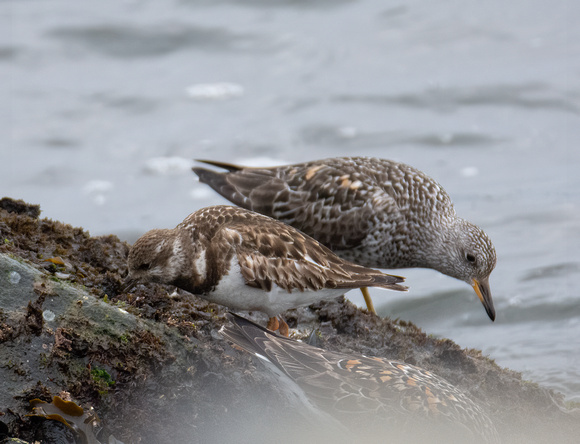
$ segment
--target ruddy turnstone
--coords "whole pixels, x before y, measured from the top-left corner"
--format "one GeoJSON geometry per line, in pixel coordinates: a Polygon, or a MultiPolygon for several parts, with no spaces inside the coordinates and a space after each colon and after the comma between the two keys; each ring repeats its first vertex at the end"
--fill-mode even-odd
{"type": "MultiPolygon", "coordinates": [[[[491,320],[496,317],[489,285],[489,276],[496,264],[496,254],[491,240],[479,227],[457,216],[450,197],[441,185],[424,173],[410,166],[385,159],[354,157],[350,158],[334,158],[272,168],[250,168],[212,161],[199,161],[228,170],[219,172],[197,167],[193,168],[199,179],[236,205],[273,217],[297,228],[333,250],[338,256],[364,266],[388,269],[413,267],[430,268],[468,283],[473,287],[491,320]]],[[[369,310],[374,311],[369,295],[363,291],[369,310]]]]}
{"type": "Polygon", "coordinates": [[[249,352],[269,362],[298,385],[314,405],[335,418],[343,425],[369,435],[382,438],[380,442],[386,441],[383,432],[388,432],[390,438],[400,435],[408,442],[416,442],[419,437],[428,438],[428,442],[499,442],[498,434],[492,422],[483,410],[464,393],[442,378],[428,371],[412,365],[383,358],[333,352],[280,336],[263,328],[240,316],[231,314],[232,323],[224,325],[220,331],[223,337],[249,352]]]}
{"type": "MultiPolygon", "coordinates": [[[[379,271],[354,264],[340,258],[318,242],[284,223],[239,207],[213,206],[194,212],[173,229],[158,229],[147,232],[131,247],[128,259],[127,288],[136,282],[154,282],[173,285],[213,302],[226,306],[234,310],[256,310],[264,312],[270,317],[269,328],[278,329],[277,315],[286,310],[337,297],[351,289],[369,286],[403,291],[407,288],[398,284],[405,278],[385,274],[379,271]]],[[[287,335],[287,325],[282,321],[281,332],[287,335]]]]}

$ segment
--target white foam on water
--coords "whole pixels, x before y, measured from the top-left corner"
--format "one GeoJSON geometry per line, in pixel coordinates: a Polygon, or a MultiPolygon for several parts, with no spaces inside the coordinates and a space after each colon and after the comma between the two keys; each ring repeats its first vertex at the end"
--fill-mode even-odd
{"type": "Polygon", "coordinates": [[[195,100],[227,100],[240,97],[244,94],[244,88],[240,85],[234,83],[224,82],[220,82],[216,83],[211,83],[195,84],[186,88],[186,92],[189,97],[195,100]]]}
{"type": "Polygon", "coordinates": [[[157,175],[164,175],[169,176],[173,175],[190,174],[194,163],[193,159],[184,158],[182,157],[173,156],[171,157],[156,157],[148,159],[145,163],[144,168],[147,172],[157,175]]]}

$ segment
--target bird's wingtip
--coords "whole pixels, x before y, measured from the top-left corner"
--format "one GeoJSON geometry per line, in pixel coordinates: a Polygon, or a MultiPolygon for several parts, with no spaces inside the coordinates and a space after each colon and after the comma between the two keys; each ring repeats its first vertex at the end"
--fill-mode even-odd
{"type": "MultiPolygon", "coordinates": [[[[241,169],[241,167],[236,165],[224,162],[210,160],[202,159],[194,159],[195,162],[202,163],[208,165],[214,166],[228,171],[231,172],[237,171],[241,169]]],[[[194,173],[196,168],[200,170],[203,170],[203,168],[197,167],[193,167],[194,173]]]]}

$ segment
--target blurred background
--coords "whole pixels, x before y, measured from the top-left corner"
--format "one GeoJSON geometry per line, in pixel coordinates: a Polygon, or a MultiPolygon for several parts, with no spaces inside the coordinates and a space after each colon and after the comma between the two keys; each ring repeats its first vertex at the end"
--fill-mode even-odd
{"type": "MultiPolygon", "coordinates": [[[[257,166],[290,163],[335,156],[361,155],[388,158],[411,164],[437,179],[453,198],[458,214],[482,227],[495,243],[499,261],[490,281],[498,319],[492,324],[470,286],[432,271],[404,270],[411,293],[372,292],[379,314],[413,321],[428,333],[452,339],[462,346],[478,348],[502,365],[523,372],[524,377],[564,393],[569,400],[580,402],[580,293],[580,237],[580,2],[569,0],[460,1],[328,0],[209,0],[137,1],[11,0],[0,2],[0,194],[41,205],[43,216],[86,228],[93,236],[112,233],[131,243],[148,229],[174,226],[195,209],[227,202],[197,180],[190,169],[197,157],[257,166]]],[[[358,291],[348,295],[362,305],[358,291]]]]}

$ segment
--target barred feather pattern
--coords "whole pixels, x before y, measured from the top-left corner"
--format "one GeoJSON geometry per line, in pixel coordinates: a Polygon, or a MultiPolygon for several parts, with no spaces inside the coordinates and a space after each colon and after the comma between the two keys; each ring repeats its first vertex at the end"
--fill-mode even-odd
{"type": "Polygon", "coordinates": [[[240,316],[231,315],[232,323],[223,327],[221,333],[227,339],[249,352],[265,358],[298,384],[315,405],[338,419],[356,423],[362,421],[365,427],[376,427],[381,430],[411,429],[419,424],[428,426],[434,430],[444,430],[454,437],[461,436],[466,438],[468,442],[479,442],[494,443],[499,442],[497,431],[484,410],[460,390],[442,378],[428,371],[415,366],[383,358],[333,352],[312,346],[277,335],[240,316]]]}

